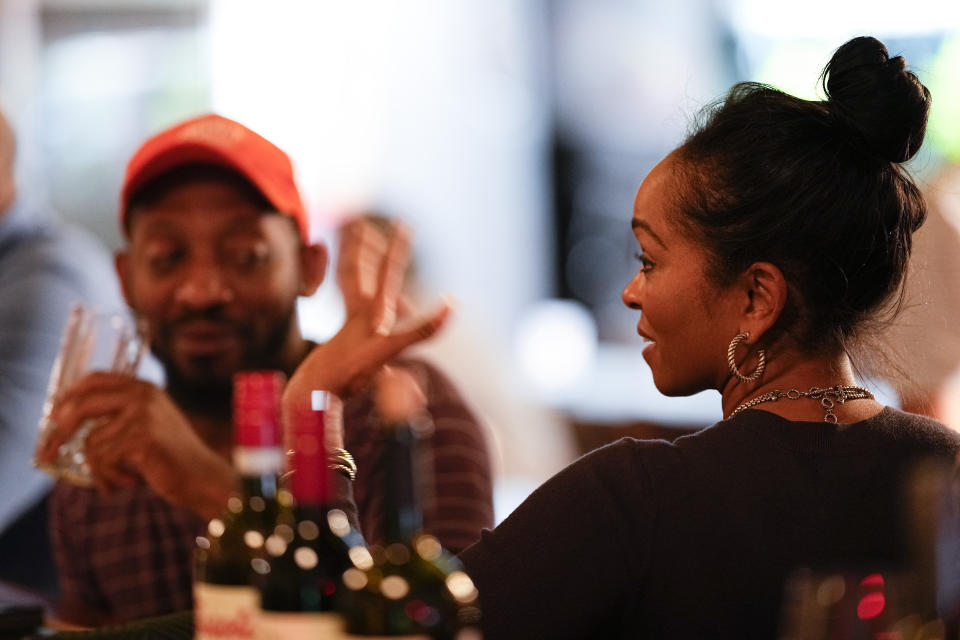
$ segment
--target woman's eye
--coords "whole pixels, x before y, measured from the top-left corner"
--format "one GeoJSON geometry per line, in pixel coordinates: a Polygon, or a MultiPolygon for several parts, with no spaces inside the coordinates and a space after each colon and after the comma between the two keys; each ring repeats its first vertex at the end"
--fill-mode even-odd
{"type": "Polygon", "coordinates": [[[650,260],[643,254],[638,252],[634,254],[635,259],[641,264],[640,271],[645,273],[654,267],[654,263],[650,260]]]}

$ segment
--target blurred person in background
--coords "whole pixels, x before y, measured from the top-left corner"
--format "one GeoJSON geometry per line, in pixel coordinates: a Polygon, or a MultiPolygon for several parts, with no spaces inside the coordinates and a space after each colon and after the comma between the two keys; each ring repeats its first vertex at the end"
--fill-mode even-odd
{"type": "MultiPolygon", "coordinates": [[[[898,387],[903,408],[908,411],[925,414],[943,421],[956,429],[960,429],[960,400],[957,387],[960,382],[960,337],[957,320],[960,315],[960,165],[946,164],[923,189],[928,208],[927,222],[916,234],[905,286],[905,293],[901,311],[883,336],[883,343],[903,374],[890,380],[898,387]]],[[[881,368],[877,374],[889,378],[888,373],[881,368]]]]}
{"type": "Polygon", "coordinates": [[[15,133],[4,115],[0,112],[0,486],[4,487],[0,502],[0,580],[26,585],[50,597],[56,593],[56,577],[47,530],[47,495],[52,484],[51,479],[31,465],[46,388],[71,305],[82,301],[109,311],[124,308],[107,252],[91,235],[60,220],[32,194],[17,188],[14,171],[16,151],[15,133]]]}
{"type": "MultiPolygon", "coordinates": [[[[81,380],[54,408],[52,415],[60,429],[37,458],[44,459],[88,418],[105,421],[87,438],[86,451],[97,482],[97,490],[57,483],[51,503],[51,530],[63,595],[60,615],[69,622],[97,625],[191,608],[191,559],[195,538],[210,518],[218,516],[239,482],[229,462],[232,445],[231,404],[233,374],[246,369],[278,369],[290,376],[315,345],[302,337],[296,313],[296,298],[313,294],[325,276],[326,247],[310,242],[309,223],[287,154],[240,123],[215,115],[205,115],[179,124],[147,140],[129,161],[121,198],[121,226],[128,245],[115,257],[117,270],[127,304],[148,325],[152,351],[165,369],[166,389],[128,376],[96,373],[81,380]]],[[[451,549],[462,549],[493,521],[488,453],[480,426],[443,375],[422,362],[406,362],[423,386],[436,427],[429,440],[435,451],[433,501],[425,510],[425,528],[451,549]]],[[[356,374],[342,391],[349,443],[358,468],[356,491],[362,533],[373,542],[381,536],[379,497],[367,489],[379,454],[373,446],[376,424],[366,383],[371,376],[356,374]]],[[[432,333],[416,328],[399,336],[396,349],[432,333]]],[[[342,359],[337,366],[345,371],[353,364],[342,359]]],[[[343,330],[349,334],[353,324],[349,316],[343,330]]],[[[406,243],[402,230],[395,242],[406,243]]],[[[337,337],[327,344],[336,351],[337,337]]]]}
{"type": "MultiPolygon", "coordinates": [[[[477,530],[469,528],[476,515],[461,519],[452,516],[460,510],[473,508],[463,500],[476,491],[492,501],[492,464],[488,451],[482,457],[471,454],[490,440],[487,426],[465,398],[471,390],[460,391],[439,368],[425,358],[413,357],[409,353],[391,364],[412,374],[420,388],[430,399],[429,411],[433,424],[432,435],[419,446],[432,461],[429,472],[433,487],[421,496],[426,513],[448,513],[444,522],[433,521],[432,528],[447,548],[462,550],[477,540],[477,530]],[[438,488],[461,486],[461,491],[442,490],[438,488]]],[[[402,224],[383,217],[375,216],[354,219],[340,228],[335,276],[343,298],[346,317],[360,316],[376,290],[378,275],[388,257],[387,250],[391,237],[397,233],[406,233],[402,224]]],[[[360,508],[359,521],[379,524],[383,505],[374,488],[384,486],[380,476],[387,471],[376,464],[358,465],[354,496],[360,508]]],[[[374,448],[376,442],[369,431],[357,428],[346,428],[343,446],[357,458],[376,460],[379,454],[374,448]]],[[[362,424],[374,410],[372,393],[353,394],[344,405],[344,421],[348,424],[362,424]]],[[[401,298],[397,310],[397,321],[403,323],[414,321],[415,301],[401,298]]],[[[383,540],[383,532],[372,526],[363,530],[369,542],[383,540]]],[[[406,282],[411,271],[408,267],[397,279],[406,282]]]]}
{"type": "MultiPolygon", "coordinates": [[[[953,460],[960,446],[960,435],[934,420],[881,405],[856,380],[851,352],[859,338],[900,294],[914,232],[923,224],[926,205],[902,165],[922,146],[930,100],[928,89],[874,38],[861,37],[842,45],[822,74],[827,99],[807,102],[758,83],[737,84],[682,144],[659,163],[644,180],[635,197],[632,228],[641,249],[639,271],[622,292],[624,304],[641,312],[637,328],[657,388],[666,395],[688,395],[707,389],[719,390],[725,420],[673,443],[624,439],[584,456],[542,485],[498,527],[460,555],[479,589],[484,637],[490,640],[542,638],[775,638],[785,580],[797,567],[883,570],[904,565],[909,556],[902,491],[906,476],[919,459],[953,460]]],[[[287,405],[307,403],[313,385],[336,390],[348,383],[334,365],[344,352],[320,346],[306,359],[287,388],[287,405]]],[[[361,361],[380,343],[376,334],[357,334],[352,350],[361,361]]]]}
{"type": "MultiPolygon", "coordinates": [[[[513,496],[504,494],[515,486],[531,490],[576,458],[576,449],[569,426],[561,416],[524,397],[523,383],[514,372],[503,369],[504,358],[497,358],[483,335],[470,324],[471,318],[458,313],[445,326],[441,333],[429,341],[414,345],[407,354],[434,364],[454,381],[475,413],[480,417],[490,433],[494,458],[495,477],[504,483],[498,496],[509,505],[513,496]]],[[[386,252],[390,235],[400,219],[372,209],[348,217],[340,226],[338,237],[337,275],[348,316],[373,291],[376,279],[376,267],[386,252]],[[367,266],[360,283],[349,282],[358,255],[363,255],[359,262],[367,266]]],[[[398,314],[404,318],[427,302],[419,265],[414,257],[408,264],[398,304],[398,314]]],[[[498,502],[498,517],[505,516],[498,502]]]]}

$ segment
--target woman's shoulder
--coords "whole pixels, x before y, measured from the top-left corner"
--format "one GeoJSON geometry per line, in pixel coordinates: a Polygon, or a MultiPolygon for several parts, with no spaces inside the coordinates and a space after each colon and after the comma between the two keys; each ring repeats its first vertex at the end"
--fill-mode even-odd
{"type": "Polygon", "coordinates": [[[885,447],[903,450],[910,449],[922,454],[954,456],[960,446],[960,433],[929,417],[908,413],[887,405],[874,415],[858,422],[837,425],[824,422],[792,421],[767,411],[755,410],[745,411],[734,418],[717,424],[717,428],[726,426],[727,431],[737,430],[757,442],[764,442],[774,447],[804,453],[829,452],[833,455],[885,447]]]}
{"type": "Polygon", "coordinates": [[[612,482],[622,484],[626,478],[631,478],[630,482],[633,486],[670,484],[672,478],[688,476],[691,468],[706,462],[706,458],[715,457],[725,445],[723,438],[714,438],[715,430],[719,427],[719,423],[692,434],[681,436],[672,441],[661,439],[641,439],[625,437],[591,451],[576,461],[573,466],[579,467],[581,473],[588,471],[609,478],[612,482]]]}
{"type": "Polygon", "coordinates": [[[676,448],[675,443],[664,439],[642,439],[631,437],[623,437],[608,444],[599,447],[583,455],[578,461],[586,464],[604,466],[623,463],[630,464],[649,457],[660,457],[671,454],[676,448]]]}
{"type": "Polygon", "coordinates": [[[893,440],[912,440],[934,448],[941,448],[955,453],[960,447],[960,432],[935,419],[922,415],[910,413],[889,406],[871,419],[877,427],[889,433],[893,440]]]}

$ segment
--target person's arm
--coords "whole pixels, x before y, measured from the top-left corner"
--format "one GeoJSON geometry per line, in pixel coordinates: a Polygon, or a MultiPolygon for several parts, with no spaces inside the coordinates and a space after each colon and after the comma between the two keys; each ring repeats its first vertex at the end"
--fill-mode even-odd
{"type": "Polygon", "coordinates": [[[498,640],[540,638],[555,640],[591,637],[619,637],[617,632],[605,633],[604,629],[618,629],[624,618],[638,613],[626,609],[634,592],[649,587],[643,583],[650,535],[656,512],[650,485],[629,444],[617,443],[600,449],[578,460],[542,485],[494,530],[484,530],[480,540],[459,555],[478,588],[484,636],[498,640]]]}
{"type": "Polygon", "coordinates": [[[107,310],[122,309],[123,305],[108,254],[88,235],[64,226],[45,226],[45,215],[21,204],[3,214],[5,236],[0,256],[0,438],[0,484],[6,488],[0,504],[0,530],[43,495],[51,485],[50,477],[32,468],[33,451],[49,378],[71,307],[78,302],[93,303],[107,310]]]}
{"type": "Polygon", "coordinates": [[[31,466],[48,380],[71,305],[81,299],[81,291],[57,264],[34,257],[22,264],[11,265],[4,260],[5,273],[0,286],[0,486],[4,486],[4,495],[0,503],[0,532],[51,487],[51,479],[31,466]]]}

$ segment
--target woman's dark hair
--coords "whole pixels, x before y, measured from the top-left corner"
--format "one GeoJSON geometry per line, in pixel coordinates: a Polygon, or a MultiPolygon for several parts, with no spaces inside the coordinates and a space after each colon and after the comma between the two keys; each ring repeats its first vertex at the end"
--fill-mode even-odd
{"type": "Polygon", "coordinates": [[[677,196],[680,223],[709,250],[712,276],[721,284],[728,283],[755,261],[775,263],[790,284],[787,305],[770,339],[786,331],[805,349],[842,348],[865,322],[872,319],[891,301],[899,300],[913,233],[925,220],[925,204],[916,186],[899,164],[914,156],[923,141],[931,95],[899,57],[890,58],[884,45],[872,37],[858,37],[839,47],[821,75],[826,101],[805,101],[762,84],[738,83],[722,102],[705,112],[706,119],[676,152],[683,190],[677,196]]]}

